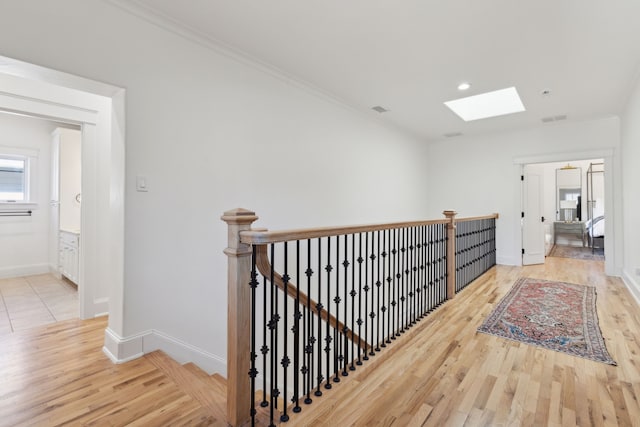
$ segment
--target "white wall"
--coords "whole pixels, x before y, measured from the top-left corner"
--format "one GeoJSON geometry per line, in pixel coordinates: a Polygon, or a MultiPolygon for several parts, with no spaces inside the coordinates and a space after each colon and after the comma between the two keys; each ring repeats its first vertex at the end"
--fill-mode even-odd
{"type": "Polygon", "coordinates": [[[33,207],[32,216],[20,217],[0,217],[0,277],[8,277],[44,273],[49,271],[48,253],[49,231],[49,208],[51,153],[51,133],[56,124],[44,120],[4,113],[0,113],[0,147],[11,147],[37,151],[38,156],[32,163],[33,172],[32,193],[38,206],[33,207]]]}
{"type": "Polygon", "coordinates": [[[201,353],[213,360],[226,356],[226,259],[222,252],[226,244],[225,224],[218,219],[224,210],[241,207],[255,210],[261,218],[257,225],[271,229],[426,218],[426,149],[422,142],[383,126],[372,119],[283,79],[184,39],[98,0],[66,0],[53,3],[28,0],[4,5],[0,21],[0,40],[13,40],[2,47],[1,54],[126,88],[126,179],[124,322],[124,338],[133,342],[153,329],[160,342],[150,342],[144,349],[169,342],[201,353]],[[149,192],[135,192],[136,175],[146,176],[149,192]],[[86,18],[100,16],[87,25],[86,18]]]}
{"type": "MultiPolygon", "coordinates": [[[[521,261],[521,232],[520,228],[521,188],[520,175],[523,167],[517,163],[519,158],[531,158],[533,163],[591,158],[594,150],[613,150],[611,170],[612,181],[616,186],[611,193],[612,211],[620,213],[621,194],[619,158],[619,118],[612,117],[592,121],[554,124],[533,129],[494,134],[477,137],[466,137],[444,140],[430,145],[428,151],[428,186],[429,201],[428,216],[437,215],[443,205],[458,211],[460,216],[471,216],[484,214],[488,212],[498,212],[500,216],[497,229],[497,257],[499,263],[518,265],[521,261]]],[[[612,247],[608,254],[621,253],[621,248],[612,247]]],[[[618,229],[616,243],[622,244],[622,233],[618,229]]],[[[611,274],[615,274],[616,266],[609,268],[611,274]]],[[[621,227],[621,219],[615,226],[621,227]]]]}
{"type": "Polygon", "coordinates": [[[625,233],[623,278],[634,294],[637,300],[640,301],[640,168],[637,164],[640,160],[640,78],[632,91],[624,114],[622,118],[621,132],[622,140],[623,196],[624,229],[625,233]]]}

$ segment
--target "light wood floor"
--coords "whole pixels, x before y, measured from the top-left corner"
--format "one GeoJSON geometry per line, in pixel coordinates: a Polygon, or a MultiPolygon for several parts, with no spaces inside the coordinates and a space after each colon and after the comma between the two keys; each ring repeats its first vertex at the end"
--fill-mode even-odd
{"type": "Polygon", "coordinates": [[[563,258],[548,258],[542,266],[516,267],[497,266],[412,330],[409,344],[396,347],[386,360],[375,360],[384,369],[367,369],[334,388],[334,392],[326,394],[324,410],[303,411],[297,425],[322,426],[363,426],[367,425],[404,426],[617,426],[640,426],[640,310],[620,280],[606,277],[603,272],[603,262],[585,261],[563,258]],[[594,285],[597,289],[597,304],[600,323],[608,350],[619,366],[611,366],[479,333],[475,330],[510,288],[514,281],[522,276],[594,285]]]}
{"type": "MultiPolygon", "coordinates": [[[[640,426],[640,310],[620,280],[604,276],[602,262],[548,257],[544,266],[517,267],[497,266],[427,318],[387,349],[314,402],[284,425],[299,426],[552,426],[640,426]],[[521,275],[596,286],[599,321],[609,352],[619,366],[611,366],[479,333],[475,330],[521,275]]],[[[167,361],[155,354],[123,365],[112,365],[100,351],[105,324],[103,320],[69,322],[65,325],[0,338],[0,425],[146,425],[224,425],[216,411],[224,402],[205,403],[202,397],[204,380],[196,392],[186,391],[179,377],[166,372],[167,361]]],[[[211,394],[222,393],[220,386],[213,385],[211,394]]]]}

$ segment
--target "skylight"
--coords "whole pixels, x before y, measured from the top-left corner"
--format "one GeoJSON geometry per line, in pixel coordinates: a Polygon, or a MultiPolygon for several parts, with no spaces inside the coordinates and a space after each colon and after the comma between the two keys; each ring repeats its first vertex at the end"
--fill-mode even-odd
{"type": "Polygon", "coordinates": [[[519,96],[515,87],[508,88],[467,97],[445,102],[444,104],[465,121],[470,121],[504,115],[525,111],[525,108],[519,96]]]}

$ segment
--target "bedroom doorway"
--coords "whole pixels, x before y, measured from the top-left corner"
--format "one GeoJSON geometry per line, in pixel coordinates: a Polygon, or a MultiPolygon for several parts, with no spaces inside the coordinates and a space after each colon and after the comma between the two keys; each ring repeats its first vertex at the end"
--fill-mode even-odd
{"type": "Polygon", "coordinates": [[[587,260],[604,261],[605,207],[605,162],[603,158],[530,164],[523,165],[522,229],[523,235],[523,265],[543,263],[546,256],[575,258],[587,260]],[[531,187],[531,181],[539,182],[538,186],[531,187]],[[539,196],[531,193],[539,192],[539,196]]]}

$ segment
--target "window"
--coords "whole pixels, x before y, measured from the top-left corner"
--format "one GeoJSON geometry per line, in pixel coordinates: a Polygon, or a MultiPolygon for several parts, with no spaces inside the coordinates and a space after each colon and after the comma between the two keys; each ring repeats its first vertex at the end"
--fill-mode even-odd
{"type": "Polygon", "coordinates": [[[0,202],[24,202],[29,200],[28,185],[28,159],[23,156],[14,156],[0,155],[0,202]]]}
{"type": "Polygon", "coordinates": [[[39,150],[35,149],[18,147],[0,146],[0,211],[7,210],[13,210],[17,208],[23,208],[28,209],[37,208],[37,203],[38,197],[37,190],[38,175],[37,177],[39,150]]]}

